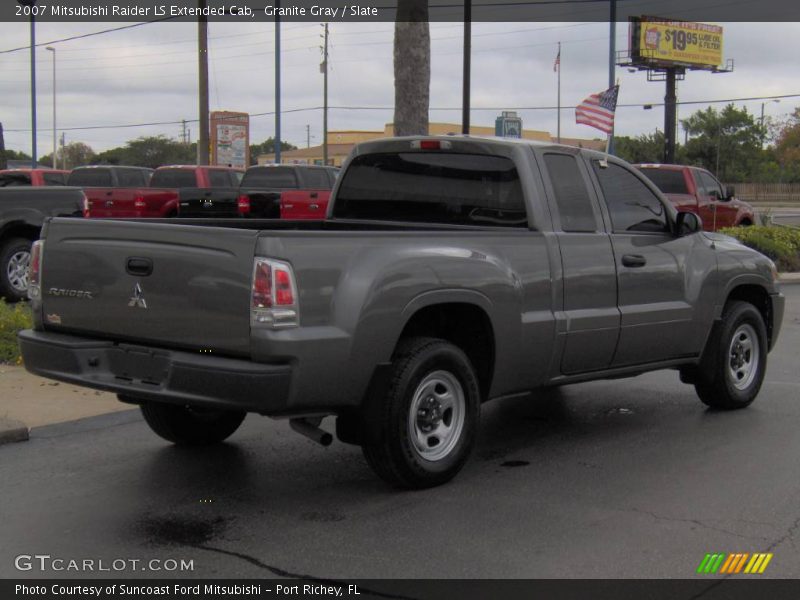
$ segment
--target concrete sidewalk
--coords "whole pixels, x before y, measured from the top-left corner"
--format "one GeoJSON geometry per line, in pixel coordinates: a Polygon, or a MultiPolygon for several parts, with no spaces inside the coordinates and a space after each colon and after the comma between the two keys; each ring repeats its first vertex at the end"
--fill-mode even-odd
{"type": "Polygon", "coordinates": [[[119,402],[113,394],[70,385],[46,379],[30,374],[22,367],[0,364],[0,443],[27,440],[27,433],[30,428],[76,420],[87,417],[134,409],[130,405],[119,402]]]}

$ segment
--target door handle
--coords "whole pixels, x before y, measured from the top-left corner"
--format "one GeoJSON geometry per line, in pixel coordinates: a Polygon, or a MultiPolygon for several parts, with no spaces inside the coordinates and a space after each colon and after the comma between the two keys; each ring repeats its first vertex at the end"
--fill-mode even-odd
{"type": "Polygon", "coordinates": [[[320,208],[318,204],[314,203],[313,203],[309,205],[309,209],[312,210],[317,210],[320,208]]]}
{"type": "Polygon", "coordinates": [[[153,270],[153,261],[148,258],[129,257],[126,262],[126,270],[128,274],[136,276],[149,276],[153,270]]]}
{"type": "Polygon", "coordinates": [[[622,258],[622,262],[623,266],[634,268],[641,267],[646,265],[646,260],[644,256],[640,255],[624,255],[622,258]]]}

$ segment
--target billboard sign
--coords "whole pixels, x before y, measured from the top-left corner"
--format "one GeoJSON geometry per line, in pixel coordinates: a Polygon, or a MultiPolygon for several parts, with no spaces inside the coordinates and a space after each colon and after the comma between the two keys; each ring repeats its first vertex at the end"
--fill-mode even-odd
{"type": "Polygon", "coordinates": [[[661,67],[680,66],[707,68],[715,68],[723,63],[723,27],[716,25],[696,22],[674,21],[661,18],[645,16],[631,19],[630,44],[631,59],[635,63],[661,67]]]}
{"type": "Polygon", "coordinates": [[[211,128],[211,165],[217,165],[244,168],[249,167],[249,113],[222,111],[215,111],[210,114],[211,128]]]}

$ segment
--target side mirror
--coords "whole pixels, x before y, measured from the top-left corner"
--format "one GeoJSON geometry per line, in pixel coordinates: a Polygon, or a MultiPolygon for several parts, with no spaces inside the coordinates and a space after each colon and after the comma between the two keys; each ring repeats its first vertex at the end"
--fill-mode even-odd
{"type": "Polygon", "coordinates": [[[725,191],[726,195],[726,200],[730,200],[734,198],[735,196],[735,190],[734,186],[727,186],[725,191]]]}
{"type": "Polygon", "coordinates": [[[699,216],[692,212],[682,211],[678,213],[676,221],[676,234],[680,237],[698,232],[702,230],[702,222],[699,216]]]}

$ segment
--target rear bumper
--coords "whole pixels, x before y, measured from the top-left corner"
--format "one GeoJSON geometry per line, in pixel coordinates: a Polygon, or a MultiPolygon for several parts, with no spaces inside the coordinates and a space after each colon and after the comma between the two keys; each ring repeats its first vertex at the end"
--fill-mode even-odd
{"type": "Polygon", "coordinates": [[[272,365],[195,353],[153,348],[33,330],[24,330],[18,336],[25,367],[34,374],[74,384],[125,395],[135,400],[165,402],[173,404],[203,406],[268,414],[278,414],[286,410],[290,389],[292,370],[291,365],[272,365]]]}

